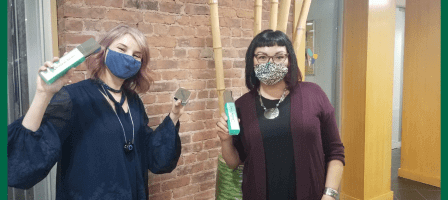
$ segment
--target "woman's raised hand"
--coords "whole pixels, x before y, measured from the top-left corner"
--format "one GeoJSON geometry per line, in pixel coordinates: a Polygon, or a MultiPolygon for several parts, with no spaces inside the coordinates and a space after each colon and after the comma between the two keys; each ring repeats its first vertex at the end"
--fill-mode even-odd
{"type": "MultiPolygon", "coordinates": [[[[69,82],[69,80],[73,73],[74,69],[70,69],[66,74],[51,84],[49,85],[44,82],[38,74],[37,79],[36,93],[30,106],[24,118],[23,117],[22,125],[26,128],[32,131],[37,131],[40,126],[46,109],[50,101],[54,94],[58,92],[63,86],[69,82]]],[[[50,68],[53,63],[60,59],[56,57],[51,61],[47,61],[44,65],[39,68],[39,71],[47,70],[47,68],[50,68]]]]}
{"type": "Polygon", "coordinates": [[[174,123],[175,125],[183,113],[184,111],[184,106],[180,103],[183,102],[179,99],[174,101],[173,102],[172,108],[169,116],[171,116],[170,117],[174,123]]]}
{"type": "MultiPolygon", "coordinates": [[[[70,69],[66,74],[51,84],[48,84],[43,81],[39,75],[37,75],[37,82],[36,93],[43,93],[49,95],[53,95],[59,91],[63,86],[70,82],[70,79],[73,74],[74,70],[75,69],[70,69]]],[[[44,65],[39,68],[39,72],[47,70],[47,69],[52,67],[53,63],[59,60],[59,58],[58,57],[54,57],[52,61],[48,61],[44,63],[44,65]]]]}
{"type": "Polygon", "coordinates": [[[221,142],[225,142],[231,140],[232,138],[232,137],[229,133],[227,126],[227,117],[225,113],[221,113],[221,115],[220,119],[216,124],[218,128],[218,135],[221,141],[221,142]]]}

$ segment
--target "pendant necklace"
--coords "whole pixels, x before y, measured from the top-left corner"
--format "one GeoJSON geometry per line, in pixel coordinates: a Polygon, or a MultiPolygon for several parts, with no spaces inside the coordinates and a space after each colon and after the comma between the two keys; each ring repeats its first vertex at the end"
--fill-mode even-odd
{"type": "Polygon", "coordinates": [[[258,91],[260,99],[259,97],[259,99],[262,107],[263,107],[264,111],[264,117],[267,119],[274,119],[278,117],[279,115],[279,111],[278,107],[279,105],[285,98],[286,90],[287,92],[286,88],[285,88],[283,93],[279,101],[276,105],[276,107],[268,109],[264,106],[259,89],[258,91]]]}
{"type": "MultiPolygon", "coordinates": [[[[134,148],[134,125],[132,117],[131,110],[128,103],[128,109],[132,125],[133,135],[132,141],[128,141],[126,138],[125,130],[123,125],[115,109],[113,109],[115,114],[117,117],[119,121],[123,131],[124,135],[125,143],[124,147],[124,151],[127,153],[131,152],[134,148]]],[[[114,102],[109,96],[106,91],[103,85],[102,84],[102,89],[103,89],[105,94],[108,98],[114,102]]],[[[115,106],[117,107],[118,104],[117,102],[115,106]]],[[[123,93],[122,95],[124,95],[123,93]]],[[[119,108],[115,108],[117,109],[119,108]]]]}

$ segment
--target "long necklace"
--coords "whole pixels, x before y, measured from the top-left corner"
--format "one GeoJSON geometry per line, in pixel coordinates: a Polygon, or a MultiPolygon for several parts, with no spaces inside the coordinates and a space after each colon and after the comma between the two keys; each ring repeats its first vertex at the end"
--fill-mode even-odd
{"type": "MultiPolygon", "coordinates": [[[[132,117],[131,110],[128,103],[128,108],[131,121],[132,125],[133,135],[132,141],[128,141],[126,138],[125,130],[123,125],[115,109],[113,109],[115,114],[117,117],[119,121],[122,128],[124,134],[125,142],[124,149],[126,153],[127,153],[131,152],[134,148],[134,125],[132,117]]],[[[103,85],[102,84],[102,89],[103,89],[105,94],[108,98],[114,102],[109,96],[106,91],[103,85]]],[[[114,106],[116,107],[119,105],[117,104],[114,106]]],[[[116,109],[118,109],[117,107],[116,109]]]]}
{"type": "Polygon", "coordinates": [[[259,99],[262,107],[263,107],[265,111],[264,112],[264,117],[267,119],[274,119],[279,116],[279,111],[278,107],[279,105],[285,98],[286,90],[287,92],[286,88],[285,88],[283,93],[278,103],[277,103],[275,108],[272,108],[268,109],[264,106],[259,89],[258,91],[259,95],[259,99]]]}

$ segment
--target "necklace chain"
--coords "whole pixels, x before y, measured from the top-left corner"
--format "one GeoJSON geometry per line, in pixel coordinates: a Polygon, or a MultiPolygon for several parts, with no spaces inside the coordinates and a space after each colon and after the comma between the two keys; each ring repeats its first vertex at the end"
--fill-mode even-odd
{"type": "MultiPolygon", "coordinates": [[[[133,132],[132,145],[134,142],[134,125],[132,117],[131,110],[129,106],[129,103],[128,105],[128,110],[129,112],[132,125],[133,132]]],[[[113,109],[115,114],[117,117],[119,121],[122,128],[124,134],[125,142],[127,142],[125,131],[124,127],[116,111],[116,110],[113,109]]],[[[104,86],[102,86],[102,90],[103,89],[106,96],[110,99],[109,95],[107,94],[105,88],[104,90],[104,86]]],[[[116,109],[118,109],[117,107],[116,109]]]]}
{"type": "MultiPolygon", "coordinates": [[[[287,89],[285,88],[283,93],[278,103],[277,103],[275,108],[278,108],[279,104],[285,99],[285,96],[287,89]]],[[[258,91],[260,97],[260,101],[261,105],[266,112],[267,108],[265,107],[261,98],[261,94],[259,90],[258,91]]]]}

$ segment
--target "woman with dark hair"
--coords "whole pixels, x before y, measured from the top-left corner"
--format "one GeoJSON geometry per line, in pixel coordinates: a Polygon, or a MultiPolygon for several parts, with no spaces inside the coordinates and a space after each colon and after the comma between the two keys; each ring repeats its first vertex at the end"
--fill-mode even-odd
{"type": "MultiPolygon", "coordinates": [[[[171,112],[154,131],[147,125],[149,120],[142,102],[137,92],[142,93],[148,91],[152,80],[148,75],[149,51],[145,36],[135,28],[119,25],[106,33],[99,43],[102,47],[100,52],[89,57],[86,62],[91,75],[90,79],[66,86],[72,73],[72,70],[49,86],[38,75],[36,94],[26,115],[20,118],[8,126],[8,186],[24,189],[30,188],[46,176],[57,161],[56,199],[94,199],[141,200],[148,199],[148,169],[155,174],[171,172],[176,166],[182,150],[179,135],[179,118],[184,111],[180,100],[173,102],[171,112]]],[[[39,71],[48,69],[57,58],[42,65],[39,71]]]]}
{"type": "Polygon", "coordinates": [[[344,148],[339,136],[333,108],[326,95],[317,84],[301,81],[301,74],[298,68],[296,57],[291,42],[283,32],[279,31],[265,30],[256,36],[251,43],[246,54],[246,86],[250,91],[242,96],[235,102],[240,120],[241,131],[239,135],[230,136],[226,125],[227,117],[223,114],[217,125],[219,130],[218,134],[222,144],[222,155],[228,166],[233,169],[244,163],[243,176],[243,199],[255,199],[288,200],[292,199],[309,200],[332,199],[337,198],[337,191],[342,175],[344,160],[344,148]]]}

